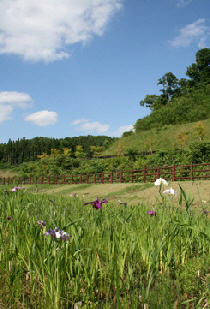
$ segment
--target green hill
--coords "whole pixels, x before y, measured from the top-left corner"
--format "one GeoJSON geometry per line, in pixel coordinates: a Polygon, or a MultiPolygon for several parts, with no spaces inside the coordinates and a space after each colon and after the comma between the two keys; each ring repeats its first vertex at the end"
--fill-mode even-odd
{"type": "MultiPolygon", "coordinates": [[[[173,125],[166,125],[159,127],[146,131],[137,132],[127,137],[123,137],[115,142],[107,149],[103,153],[103,155],[115,155],[119,154],[119,149],[122,148],[122,153],[127,153],[129,149],[136,149],[139,153],[144,151],[148,152],[163,149],[173,149],[176,147],[184,148],[188,148],[191,144],[196,142],[200,142],[200,138],[195,134],[197,133],[196,126],[198,122],[193,123],[173,125]],[[185,143],[181,142],[180,135],[187,137],[185,143]]],[[[210,119],[200,121],[204,125],[205,133],[203,138],[203,142],[210,143],[210,119]]]]}

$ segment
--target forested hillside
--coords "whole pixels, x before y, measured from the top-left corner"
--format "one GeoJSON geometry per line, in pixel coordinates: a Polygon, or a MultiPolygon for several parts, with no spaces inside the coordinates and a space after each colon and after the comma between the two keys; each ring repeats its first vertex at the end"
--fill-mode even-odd
{"type": "Polygon", "coordinates": [[[68,154],[73,157],[77,157],[77,155],[81,157],[92,157],[96,151],[100,152],[104,149],[108,148],[112,142],[117,139],[105,136],[95,136],[87,135],[89,136],[69,137],[59,139],[43,137],[37,137],[30,139],[23,138],[19,140],[15,141],[9,140],[8,143],[0,144],[0,162],[9,164],[14,165],[24,163],[22,162],[34,161],[38,160],[38,156],[45,155],[43,156],[47,157],[54,154],[58,155],[58,154],[62,155],[66,151],[68,150],[68,154]]]}

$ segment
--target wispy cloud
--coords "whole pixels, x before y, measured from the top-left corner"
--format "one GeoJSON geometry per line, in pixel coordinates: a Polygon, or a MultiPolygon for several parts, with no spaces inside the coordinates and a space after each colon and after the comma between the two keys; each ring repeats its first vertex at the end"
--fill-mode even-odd
{"type": "Polygon", "coordinates": [[[12,91],[1,91],[0,94],[0,123],[1,123],[7,120],[12,119],[11,115],[14,108],[19,108],[24,109],[32,107],[32,102],[33,102],[31,98],[28,94],[12,91]]]}
{"type": "Polygon", "coordinates": [[[39,126],[46,126],[55,124],[57,122],[58,114],[56,112],[45,110],[37,112],[36,112],[29,115],[24,118],[25,121],[29,121],[39,126]]]}
{"type": "Polygon", "coordinates": [[[85,123],[90,121],[89,120],[84,118],[80,118],[82,119],[77,119],[72,122],[71,125],[77,125],[81,123],[85,123]]]}
{"type": "Polygon", "coordinates": [[[110,131],[110,125],[108,124],[102,124],[99,122],[98,121],[92,122],[90,120],[83,118],[79,119],[77,119],[72,122],[71,125],[75,125],[76,126],[75,129],[77,131],[82,131],[87,133],[88,134],[94,133],[95,132],[101,134],[101,133],[105,133],[107,136],[118,137],[122,136],[122,134],[126,131],[130,131],[130,130],[134,131],[134,126],[132,125],[128,125],[120,126],[118,130],[113,132],[110,131]]]}
{"type": "Polygon", "coordinates": [[[169,44],[173,47],[177,48],[178,47],[186,47],[190,45],[191,43],[196,42],[198,43],[198,47],[203,49],[206,45],[206,41],[210,34],[210,28],[207,26],[205,26],[205,19],[201,18],[199,19],[193,23],[187,25],[183,28],[179,30],[179,35],[174,38],[173,40],[169,41],[169,44]]]}
{"type": "Polygon", "coordinates": [[[85,43],[91,40],[96,35],[102,36],[110,20],[113,15],[122,8],[122,0],[85,0],[81,1],[75,0],[35,0],[15,0],[17,1],[0,0],[0,7],[1,16],[0,21],[0,54],[15,54],[21,56],[26,60],[38,61],[42,60],[46,62],[68,58],[69,54],[67,47],[72,44],[80,42],[85,43]]]}
{"type": "Polygon", "coordinates": [[[134,131],[134,126],[132,125],[123,125],[125,126],[120,126],[118,130],[113,133],[112,135],[116,137],[121,137],[124,132],[130,131],[134,131]]]}
{"type": "Polygon", "coordinates": [[[77,119],[75,120],[70,124],[75,125],[80,125],[76,127],[76,131],[83,131],[87,133],[95,132],[98,133],[103,133],[108,131],[110,126],[111,125],[106,124],[102,124],[99,122],[98,121],[94,122],[91,122],[87,119],[83,118],[81,119],[77,119]]]}
{"type": "Polygon", "coordinates": [[[10,116],[13,110],[12,106],[3,104],[0,104],[0,123],[1,123],[7,120],[12,119],[12,117],[10,116]]]}
{"type": "Polygon", "coordinates": [[[177,4],[175,4],[179,7],[182,7],[187,5],[191,3],[193,1],[191,0],[178,0],[177,4]]]}

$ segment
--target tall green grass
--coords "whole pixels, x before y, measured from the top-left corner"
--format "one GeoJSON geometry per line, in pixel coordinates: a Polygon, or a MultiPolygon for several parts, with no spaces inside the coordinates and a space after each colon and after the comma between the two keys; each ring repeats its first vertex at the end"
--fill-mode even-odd
{"type": "Polygon", "coordinates": [[[148,210],[152,210],[150,206],[141,204],[133,206],[128,203],[127,207],[114,203],[103,204],[103,211],[93,209],[91,205],[86,206],[78,199],[68,199],[61,196],[54,196],[50,202],[48,196],[41,196],[20,191],[14,192],[0,193],[0,291],[1,307],[6,308],[72,308],[81,301],[83,308],[143,308],[147,304],[149,308],[174,308],[174,303],[179,308],[189,307],[189,303],[195,308],[202,308],[208,301],[209,296],[210,242],[210,230],[208,214],[204,214],[202,204],[200,211],[191,211],[191,201],[182,189],[180,201],[162,196],[155,206],[157,217],[148,215],[148,210]],[[44,236],[43,232],[56,226],[71,235],[69,241],[54,239],[50,236],[44,236]],[[39,225],[37,220],[45,220],[46,227],[39,225]]]}

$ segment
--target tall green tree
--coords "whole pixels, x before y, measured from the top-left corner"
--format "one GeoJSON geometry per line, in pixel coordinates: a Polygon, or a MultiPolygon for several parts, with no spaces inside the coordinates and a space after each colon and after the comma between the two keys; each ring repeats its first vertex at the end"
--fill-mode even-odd
{"type": "Polygon", "coordinates": [[[194,86],[200,84],[201,84],[205,85],[210,84],[210,48],[202,48],[204,49],[200,49],[196,54],[196,63],[193,63],[191,66],[187,67],[186,75],[190,78],[193,83],[194,86]]]}

